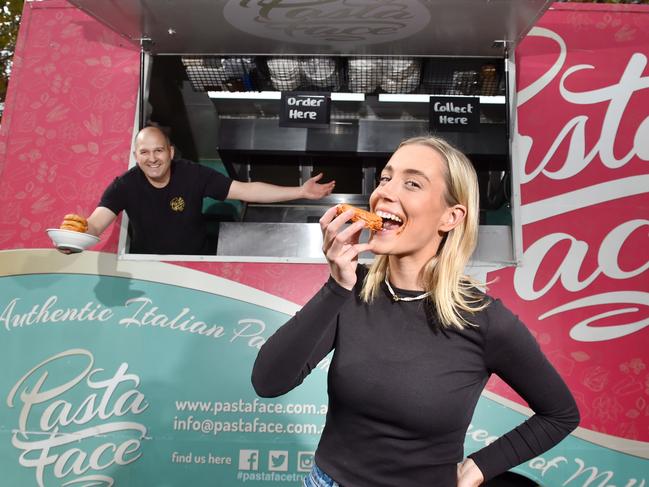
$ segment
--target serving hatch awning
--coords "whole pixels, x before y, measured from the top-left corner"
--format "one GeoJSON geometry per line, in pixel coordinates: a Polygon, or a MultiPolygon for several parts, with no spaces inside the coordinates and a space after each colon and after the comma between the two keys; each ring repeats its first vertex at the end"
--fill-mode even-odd
{"type": "Polygon", "coordinates": [[[155,54],[270,55],[348,55],[451,56],[492,57],[502,55],[504,45],[515,46],[552,2],[548,0],[67,0],[138,45],[144,40],[146,49],[155,54]]]}

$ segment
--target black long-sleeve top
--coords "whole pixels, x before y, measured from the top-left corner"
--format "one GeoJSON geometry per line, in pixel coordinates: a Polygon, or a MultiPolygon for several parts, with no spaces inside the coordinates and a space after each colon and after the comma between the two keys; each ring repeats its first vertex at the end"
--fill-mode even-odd
{"type": "MultiPolygon", "coordinates": [[[[508,383],[529,405],[536,414],[494,442],[471,455],[487,480],[551,448],[578,425],[579,415],[574,399],[562,379],[545,357],[527,328],[498,300],[493,300],[486,309],[472,316],[473,328],[440,330],[431,325],[422,301],[394,302],[386,289],[369,305],[358,296],[365,271],[359,269],[357,286],[350,292],[331,280],[292,318],[275,333],[260,350],[253,369],[252,378],[254,388],[262,397],[273,397],[286,393],[301,383],[310,372],[331,350],[335,349],[328,376],[329,407],[325,425],[316,454],[316,463],[342,486],[450,487],[456,485],[456,464],[463,459],[463,442],[478,399],[490,374],[495,373],[508,383]]],[[[398,296],[417,294],[396,288],[398,296]]]]}

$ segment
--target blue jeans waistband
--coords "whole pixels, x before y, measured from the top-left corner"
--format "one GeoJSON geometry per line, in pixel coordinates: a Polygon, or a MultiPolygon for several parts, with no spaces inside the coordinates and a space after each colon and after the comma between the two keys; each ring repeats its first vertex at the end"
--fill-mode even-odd
{"type": "Polygon", "coordinates": [[[330,477],[315,464],[309,474],[304,480],[304,487],[342,487],[330,477]]]}

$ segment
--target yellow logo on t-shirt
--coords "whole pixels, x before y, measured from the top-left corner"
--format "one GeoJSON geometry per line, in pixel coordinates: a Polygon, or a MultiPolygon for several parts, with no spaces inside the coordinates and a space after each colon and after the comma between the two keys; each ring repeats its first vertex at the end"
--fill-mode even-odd
{"type": "Polygon", "coordinates": [[[183,198],[181,197],[173,197],[170,202],[170,206],[172,210],[178,212],[182,212],[185,208],[185,202],[183,198]]]}

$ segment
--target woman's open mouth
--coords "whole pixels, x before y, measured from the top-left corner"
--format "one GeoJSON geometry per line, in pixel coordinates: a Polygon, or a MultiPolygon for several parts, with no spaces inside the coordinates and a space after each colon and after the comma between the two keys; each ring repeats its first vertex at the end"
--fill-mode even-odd
{"type": "Polygon", "coordinates": [[[398,230],[399,233],[404,225],[402,218],[392,213],[387,212],[378,210],[374,212],[383,219],[383,224],[382,231],[389,231],[398,230]]]}

